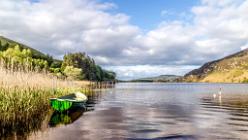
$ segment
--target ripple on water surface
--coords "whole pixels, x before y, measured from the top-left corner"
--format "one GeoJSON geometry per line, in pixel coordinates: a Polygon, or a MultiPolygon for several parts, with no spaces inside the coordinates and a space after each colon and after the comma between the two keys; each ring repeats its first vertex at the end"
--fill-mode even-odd
{"type": "Polygon", "coordinates": [[[31,139],[106,139],[184,139],[192,140],[197,139],[248,139],[248,85],[240,84],[181,84],[127,83],[120,83],[113,89],[107,90],[103,90],[90,97],[88,103],[88,110],[81,112],[81,114],[72,112],[71,114],[61,115],[58,115],[58,120],[63,121],[57,125],[52,127],[44,120],[44,125],[40,130],[34,133],[30,133],[24,138],[31,139]],[[222,96],[213,97],[213,94],[218,92],[220,86],[222,89],[222,96]],[[68,123],[62,122],[66,119],[72,120],[68,123]],[[77,118],[72,114],[77,114],[77,118]]]}

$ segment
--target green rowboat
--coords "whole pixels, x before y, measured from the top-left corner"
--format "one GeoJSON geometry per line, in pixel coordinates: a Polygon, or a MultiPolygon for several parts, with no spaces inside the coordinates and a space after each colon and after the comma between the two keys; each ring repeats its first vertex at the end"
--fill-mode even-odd
{"type": "Polygon", "coordinates": [[[75,92],[77,93],[74,93],[64,96],[57,98],[51,98],[50,100],[50,104],[53,109],[60,112],[65,111],[72,108],[77,107],[83,107],[85,104],[87,100],[87,96],[84,94],[79,92],[75,92]]]}

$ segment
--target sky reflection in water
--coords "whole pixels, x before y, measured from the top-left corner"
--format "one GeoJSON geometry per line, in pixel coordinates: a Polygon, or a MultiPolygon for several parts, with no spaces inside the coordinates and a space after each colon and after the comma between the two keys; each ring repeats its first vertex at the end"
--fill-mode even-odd
{"type": "Polygon", "coordinates": [[[83,113],[78,119],[67,125],[61,125],[54,127],[50,127],[32,134],[27,138],[32,139],[159,139],[159,138],[174,139],[244,139],[248,137],[248,92],[248,86],[240,84],[167,84],[135,83],[119,83],[114,89],[106,90],[96,94],[97,96],[90,98],[90,105],[93,110],[83,113]],[[222,87],[223,96],[214,98],[212,93],[217,93],[220,87],[222,87]]]}

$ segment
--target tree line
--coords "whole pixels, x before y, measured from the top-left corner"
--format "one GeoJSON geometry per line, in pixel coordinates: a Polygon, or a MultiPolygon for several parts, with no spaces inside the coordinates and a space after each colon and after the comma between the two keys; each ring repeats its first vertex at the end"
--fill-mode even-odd
{"type": "Polygon", "coordinates": [[[85,53],[80,52],[76,53],[71,53],[64,55],[63,60],[57,60],[52,58],[51,56],[42,54],[43,53],[36,52],[32,49],[24,47],[18,44],[2,43],[0,39],[0,62],[1,66],[7,69],[15,71],[20,70],[25,72],[32,71],[38,71],[36,72],[45,71],[51,73],[55,75],[60,78],[66,78],[78,80],[104,81],[111,81],[115,80],[116,76],[115,72],[105,70],[100,67],[102,66],[97,65],[94,60],[85,53]]]}

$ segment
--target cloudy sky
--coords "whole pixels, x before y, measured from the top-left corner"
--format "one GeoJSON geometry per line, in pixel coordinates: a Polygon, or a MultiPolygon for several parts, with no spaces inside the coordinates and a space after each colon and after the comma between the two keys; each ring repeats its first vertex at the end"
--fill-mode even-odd
{"type": "Polygon", "coordinates": [[[89,0],[0,0],[0,35],[19,41],[39,50],[52,55],[56,58],[62,58],[64,53],[81,51],[87,53],[95,59],[97,63],[107,69],[115,71],[120,79],[128,79],[165,74],[175,74],[182,75],[208,61],[220,58],[226,55],[248,48],[248,0],[175,0],[171,1],[167,0],[89,0]]]}

